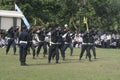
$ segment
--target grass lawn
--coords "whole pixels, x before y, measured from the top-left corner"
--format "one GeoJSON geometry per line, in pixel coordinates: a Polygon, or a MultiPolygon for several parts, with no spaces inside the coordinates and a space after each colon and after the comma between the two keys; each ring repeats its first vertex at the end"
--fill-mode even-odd
{"type": "Polygon", "coordinates": [[[70,55],[69,51],[70,53],[69,49],[67,49],[66,54],[66,61],[63,61],[60,55],[60,64],[55,64],[55,60],[51,60],[53,61],[49,64],[48,63],[47,57],[45,58],[43,58],[43,55],[41,51],[41,53],[34,61],[32,58],[32,54],[27,56],[27,64],[30,66],[20,66],[19,59],[19,54],[17,51],[17,55],[13,55],[12,48],[10,50],[7,56],[5,53],[5,48],[0,48],[0,80],[120,80],[120,49],[105,49],[97,48],[97,58],[95,61],[92,56],[92,62],[89,62],[87,58],[86,60],[84,55],[81,61],[77,60],[79,59],[80,49],[75,47],[73,56],[68,56],[70,55]]]}

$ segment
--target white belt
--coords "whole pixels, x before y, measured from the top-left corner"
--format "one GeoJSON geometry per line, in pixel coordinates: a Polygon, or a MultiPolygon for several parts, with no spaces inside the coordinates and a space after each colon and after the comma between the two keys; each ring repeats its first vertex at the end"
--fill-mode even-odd
{"type": "Polygon", "coordinates": [[[92,43],[81,43],[84,45],[95,45],[92,43]]]}
{"type": "Polygon", "coordinates": [[[83,45],[87,45],[89,43],[82,43],[83,45]]]}
{"type": "Polygon", "coordinates": [[[46,42],[44,41],[37,41],[40,42],[46,42]]]}
{"type": "Polygon", "coordinates": [[[88,43],[88,45],[95,45],[92,43],[88,43]]]}
{"type": "Polygon", "coordinates": [[[20,43],[23,43],[27,44],[27,41],[20,41],[20,43]]]}
{"type": "Polygon", "coordinates": [[[15,39],[13,38],[7,37],[7,39],[15,39]]]}
{"type": "Polygon", "coordinates": [[[50,44],[60,44],[62,43],[58,43],[50,42],[50,44]]]}
{"type": "Polygon", "coordinates": [[[71,43],[65,42],[65,44],[69,44],[71,43]]]}

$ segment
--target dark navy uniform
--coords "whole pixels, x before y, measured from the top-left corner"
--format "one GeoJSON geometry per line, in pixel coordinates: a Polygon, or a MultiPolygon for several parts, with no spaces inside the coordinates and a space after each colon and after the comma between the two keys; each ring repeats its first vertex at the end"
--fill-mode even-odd
{"type": "MultiPolygon", "coordinates": [[[[63,49],[64,45],[64,41],[62,37],[62,32],[63,32],[59,26],[57,29],[56,35],[57,35],[58,42],[57,40],[58,45],[57,43],[58,49],[59,50],[60,50],[61,55],[64,61],[64,55],[63,51],[64,53],[63,49]]],[[[55,54],[55,52],[52,57],[54,60],[55,54]]]]}
{"type": "Polygon", "coordinates": [[[29,30],[28,28],[29,39],[28,43],[27,54],[30,54],[30,48],[32,44],[32,37],[33,31],[32,33],[32,28],[30,28],[29,30]]]}
{"type": "Polygon", "coordinates": [[[83,42],[81,50],[80,57],[79,59],[80,61],[86,49],[87,54],[89,58],[89,61],[91,61],[90,46],[91,45],[89,41],[90,35],[87,31],[83,36],[83,42]]]}
{"type": "Polygon", "coordinates": [[[43,51],[44,58],[47,53],[47,43],[45,41],[45,37],[46,33],[45,35],[45,30],[41,29],[39,33],[38,32],[39,41],[39,45],[37,51],[37,56],[38,56],[42,47],[43,47],[44,51],[44,53],[43,51]]]}
{"type": "Polygon", "coordinates": [[[94,59],[96,59],[96,52],[95,43],[94,45],[95,40],[94,35],[95,37],[95,32],[93,30],[90,32],[90,36],[89,41],[91,43],[90,48],[91,49],[93,53],[94,59]]]}
{"type": "Polygon", "coordinates": [[[11,27],[8,31],[7,35],[8,39],[8,44],[6,50],[6,54],[8,54],[9,50],[11,45],[13,45],[14,56],[16,52],[16,44],[15,40],[16,36],[16,29],[13,27],[11,27]]]}
{"type": "Polygon", "coordinates": [[[19,41],[20,55],[20,61],[21,65],[26,65],[26,61],[27,51],[27,47],[29,36],[28,32],[26,31],[26,27],[23,27],[22,31],[19,36],[19,41]]]}
{"type": "Polygon", "coordinates": [[[35,31],[31,31],[34,29],[30,28],[28,31],[29,35],[28,46],[27,50],[28,49],[27,53],[28,52],[28,50],[30,55],[30,47],[32,49],[33,53],[33,59],[35,59],[35,53],[36,55],[35,49],[37,45],[33,43],[33,40],[36,40],[34,39],[35,35],[34,37],[35,33],[36,35],[35,31]]]}
{"type": "Polygon", "coordinates": [[[54,57],[55,54],[56,59],[56,63],[59,63],[59,51],[58,50],[61,43],[59,41],[60,39],[59,30],[57,29],[51,32],[51,38],[49,50],[48,63],[52,62],[51,61],[51,58],[54,57]]]}
{"type": "Polygon", "coordinates": [[[72,38],[71,39],[70,32],[65,33],[67,34],[65,38],[64,39],[63,54],[64,59],[63,57],[64,60],[65,58],[65,52],[68,47],[70,48],[70,56],[72,56],[73,52],[73,51],[72,38]]]}

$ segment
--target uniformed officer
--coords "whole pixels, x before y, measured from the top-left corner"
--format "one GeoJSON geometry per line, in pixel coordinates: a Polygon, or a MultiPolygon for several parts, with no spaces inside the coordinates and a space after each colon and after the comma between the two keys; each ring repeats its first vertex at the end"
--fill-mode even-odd
{"type": "Polygon", "coordinates": [[[65,58],[65,52],[68,47],[70,48],[70,57],[71,55],[72,57],[73,51],[72,38],[71,39],[72,35],[70,35],[70,31],[67,31],[64,35],[66,34],[65,38],[64,36],[64,40],[63,53],[63,58],[64,56],[63,61],[65,58]]]}
{"type": "MultiPolygon", "coordinates": [[[[89,49],[92,50],[94,58],[95,60],[96,58],[96,52],[95,43],[94,45],[95,40],[94,35],[95,37],[95,33],[94,29],[90,29],[89,36],[89,49]]],[[[87,57],[89,55],[86,55],[86,59],[87,57]]]]}
{"type": "Polygon", "coordinates": [[[81,51],[79,59],[80,61],[86,49],[87,54],[89,58],[89,61],[91,61],[90,46],[89,42],[90,44],[89,40],[90,36],[89,31],[85,31],[87,32],[83,34],[83,41],[81,51]]]}
{"type": "Polygon", "coordinates": [[[30,54],[30,48],[32,45],[32,37],[33,31],[32,33],[32,28],[31,27],[28,29],[29,39],[28,43],[27,48],[28,46],[27,50],[27,54],[30,54]]]}
{"type": "Polygon", "coordinates": [[[55,54],[56,59],[56,63],[59,63],[59,50],[58,52],[59,45],[62,43],[59,43],[59,39],[60,37],[58,28],[57,28],[51,32],[51,38],[49,50],[48,63],[52,62],[51,61],[51,58],[54,57],[55,54]]]}
{"type": "Polygon", "coordinates": [[[92,43],[91,48],[93,52],[94,59],[96,59],[96,50],[95,46],[96,48],[95,43],[95,35],[96,33],[94,29],[91,29],[90,36],[91,34],[90,43],[92,43]]]}
{"type": "Polygon", "coordinates": [[[44,53],[43,51],[44,58],[47,53],[47,43],[45,41],[45,34],[46,36],[45,29],[43,28],[41,28],[38,33],[38,36],[39,40],[38,38],[39,45],[37,49],[37,56],[38,56],[42,47],[43,47],[44,51],[44,53]]]}
{"type": "MultiPolygon", "coordinates": [[[[62,35],[63,31],[62,31],[61,27],[57,27],[57,35],[58,41],[56,41],[60,44],[57,44],[58,48],[58,50],[60,50],[61,55],[64,61],[64,55],[63,51],[64,53],[63,49],[64,45],[64,41],[62,37],[62,35]]],[[[54,60],[55,54],[55,52],[52,57],[54,60]]]]}
{"type": "Polygon", "coordinates": [[[13,45],[14,56],[16,53],[16,44],[15,40],[17,36],[16,37],[16,33],[18,29],[17,27],[16,29],[15,25],[13,28],[13,26],[8,30],[7,35],[8,42],[6,50],[6,54],[8,54],[9,50],[11,45],[13,45]]]}
{"type": "Polygon", "coordinates": [[[26,61],[27,51],[27,47],[29,36],[28,32],[25,30],[28,29],[24,26],[23,28],[22,26],[22,30],[19,36],[19,46],[20,50],[19,48],[20,52],[20,57],[19,57],[21,65],[23,66],[26,65],[26,61]]]}
{"type": "Polygon", "coordinates": [[[32,49],[33,55],[33,59],[35,59],[36,51],[36,49],[35,49],[37,46],[35,42],[35,35],[36,33],[35,28],[30,28],[28,31],[29,35],[28,48],[26,49],[28,49],[27,53],[29,51],[30,54],[30,47],[32,49]]]}

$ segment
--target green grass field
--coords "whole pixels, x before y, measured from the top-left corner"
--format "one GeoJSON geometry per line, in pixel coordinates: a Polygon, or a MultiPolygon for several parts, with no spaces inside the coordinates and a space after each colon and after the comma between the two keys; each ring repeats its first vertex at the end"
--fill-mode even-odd
{"type": "Polygon", "coordinates": [[[20,66],[19,59],[19,54],[17,51],[17,55],[13,55],[12,48],[11,49],[8,55],[5,54],[5,48],[0,48],[0,80],[120,80],[120,49],[105,49],[97,48],[97,58],[95,61],[92,56],[92,62],[89,62],[87,59],[86,60],[84,55],[81,61],[77,60],[79,59],[80,49],[76,48],[75,47],[73,56],[69,56],[69,49],[67,49],[66,54],[66,61],[62,61],[64,60],[60,59],[60,64],[55,64],[55,62],[56,61],[52,60],[51,64],[48,64],[47,56],[46,58],[43,58],[43,55],[41,51],[41,53],[38,58],[37,57],[34,61],[32,58],[32,54],[27,56],[27,64],[30,66],[20,66]]]}

